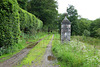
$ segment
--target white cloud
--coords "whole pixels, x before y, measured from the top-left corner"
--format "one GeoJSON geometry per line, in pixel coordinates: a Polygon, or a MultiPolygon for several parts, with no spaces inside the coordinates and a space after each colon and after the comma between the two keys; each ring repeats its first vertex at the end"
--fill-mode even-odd
{"type": "Polygon", "coordinates": [[[68,6],[68,4],[74,5],[77,10],[79,15],[80,15],[84,18],[87,18],[91,20],[94,20],[100,17],[100,8],[99,10],[100,6],[100,3],[99,5],[100,1],[100,0],[58,0],[58,9],[59,7],[58,12],[61,13],[65,13],[68,6]]]}

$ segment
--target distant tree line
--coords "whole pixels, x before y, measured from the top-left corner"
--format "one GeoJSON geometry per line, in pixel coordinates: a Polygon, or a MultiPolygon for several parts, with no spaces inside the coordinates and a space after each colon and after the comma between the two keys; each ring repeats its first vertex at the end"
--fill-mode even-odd
{"type": "Polygon", "coordinates": [[[57,2],[58,1],[52,0],[17,0],[20,6],[21,7],[29,12],[33,14],[41,20],[43,21],[43,26],[44,24],[43,29],[50,29],[51,30],[55,27],[57,27],[52,25],[56,25],[56,21],[58,14],[57,7],[58,9],[57,2]]]}
{"type": "MultiPolygon", "coordinates": [[[[64,14],[58,14],[57,9],[57,1],[53,0],[17,0],[20,6],[21,7],[31,13],[35,15],[42,20],[44,25],[44,29],[51,29],[51,30],[55,28],[59,28],[59,33],[60,31],[60,27],[61,23],[65,16],[64,14]]],[[[99,37],[100,39],[100,18],[97,19],[93,21],[94,20],[90,20],[85,18],[81,18],[78,14],[77,9],[75,9],[75,7],[73,5],[69,5],[67,8],[66,13],[67,11],[67,17],[70,21],[71,23],[71,34],[74,35],[87,35],[93,37],[99,37]]]]}
{"type": "MultiPolygon", "coordinates": [[[[71,34],[74,35],[78,35],[82,36],[82,35],[94,37],[100,38],[100,18],[97,19],[93,21],[94,20],[90,20],[85,18],[81,18],[78,14],[77,10],[75,9],[73,5],[69,5],[69,6],[66,11],[67,11],[67,17],[71,23],[71,34]]],[[[63,14],[59,14],[58,18],[59,30],[60,28],[60,24],[64,18],[66,16],[63,14]]]]}

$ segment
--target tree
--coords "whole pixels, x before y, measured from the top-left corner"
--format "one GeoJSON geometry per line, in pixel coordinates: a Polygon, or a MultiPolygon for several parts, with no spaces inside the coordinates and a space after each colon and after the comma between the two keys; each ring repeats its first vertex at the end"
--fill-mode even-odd
{"type": "Polygon", "coordinates": [[[27,4],[28,0],[17,0],[20,7],[23,9],[27,10],[27,4]]]}
{"type": "Polygon", "coordinates": [[[63,20],[65,16],[64,12],[63,14],[58,14],[57,21],[58,28],[59,30],[59,34],[61,31],[60,32],[61,29],[61,23],[63,20]]]}
{"type": "Polygon", "coordinates": [[[87,37],[90,36],[90,32],[88,30],[84,30],[83,35],[87,37]]]}
{"type": "Polygon", "coordinates": [[[99,32],[100,24],[100,18],[99,18],[95,20],[91,23],[90,28],[91,36],[94,37],[100,37],[97,35],[97,31],[99,34],[98,30],[99,32]]]}
{"type": "Polygon", "coordinates": [[[78,32],[77,30],[78,35],[82,35],[84,32],[84,30],[86,30],[90,31],[90,25],[92,22],[93,21],[83,18],[80,19],[79,18],[77,23],[78,27],[78,32]]]}
{"type": "Polygon", "coordinates": [[[96,33],[96,37],[97,35],[99,39],[100,37],[100,28],[99,28],[95,31],[96,33]]]}
{"type": "Polygon", "coordinates": [[[50,24],[53,24],[54,23],[56,18],[57,18],[58,11],[57,10],[57,2],[54,0],[32,0],[28,2],[28,6],[27,9],[28,7],[28,12],[29,12],[35,15],[44,22],[42,23],[48,27],[50,27],[49,23],[50,24]]]}
{"type": "Polygon", "coordinates": [[[77,11],[74,7],[73,5],[69,5],[69,7],[67,9],[68,14],[66,15],[68,15],[68,19],[69,19],[71,23],[71,27],[72,35],[77,35],[78,24],[77,26],[78,15],[77,11]]]}

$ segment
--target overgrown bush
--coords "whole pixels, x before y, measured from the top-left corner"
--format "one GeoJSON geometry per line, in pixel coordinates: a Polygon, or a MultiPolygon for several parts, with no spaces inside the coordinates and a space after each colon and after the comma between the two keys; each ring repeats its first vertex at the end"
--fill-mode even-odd
{"type": "Polygon", "coordinates": [[[96,31],[96,35],[97,35],[99,39],[100,37],[100,29],[99,27],[96,31]]]}
{"type": "Polygon", "coordinates": [[[23,33],[31,34],[33,32],[37,31],[37,30],[42,28],[43,24],[41,20],[37,19],[34,15],[20,8],[19,11],[20,16],[19,14],[20,20],[20,27],[21,31],[25,32],[23,33]]]}
{"type": "Polygon", "coordinates": [[[20,32],[20,28],[18,27],[20,27],[19,22],[19,15],[18,11],[19,7],[17,1],[15,0],[2,0],[0,3],[0,47],[6,45],[10,45],[14,44],[18,42],[20,32]]]}
{"type": "Polygon", "coordinates": [[[90,28],[91,36],[94,37],[99,37],[100,38],[98,34],[99,33],[100,23],[100,18],[99,18],[95,20],[91,23],[90,28]]]}
{"type": "Polygon", "coordinates": [[[90,36],[90,32],[88,30],[84,30],[83,35],[86,36],[90,36]]]}
{"type": "Polygon", "coordinates": [[[20,7],[23,9],[27,10],[27,7],[26,9],[28,0],[17,0],[20,7]]]}
{"type": "Polygon", "coordinates": [[[30,13],[29,13],[26,11],[20,8],[17,2],[17,0],[0,0],[0,47],[10,45],[14,45],[15,43],[19,43],[18,42],[20,38],[19,39],[20,35],[20,30],[25,33],[31,34],[29,33],[36,31],[41,28],[43,24],[41,20],[40,20],[30,13]]]}

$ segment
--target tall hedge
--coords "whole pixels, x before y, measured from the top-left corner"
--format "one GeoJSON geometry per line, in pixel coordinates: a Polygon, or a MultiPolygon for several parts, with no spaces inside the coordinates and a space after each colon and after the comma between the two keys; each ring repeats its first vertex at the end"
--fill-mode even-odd
{"type": "Polygon", "coordinates": [[[33,33],[35,29],[36,32],[36,30],[41,29],[43,25],[42,21],[37,18],[32,14],[20,8],[19,11],[20,23],[20,27],[21,31],[23,31],[25,33],[30,33],[31,35],[32,31],[33,33]],[[34,30],[32,30],[33,28],[34,30]]]}
{"type": "Polygon", "coordinates": [[[19,22],[19,17],[18,8],[19,10],[18,4],[16,0],[1,0],[0,3],[0,47],[4,45],[9,45],[17,43],[18,41],[19,36],[20,32],[20,28],[18,27],[20,27],[19,22]]]}
{"type": "Polygon", "coordinates": [[[20,8],[17,2],[17,0],[0,0],[0,47],[10,45],[14,45],[16,42],[17,44],[20,36],[20,31],[22,31],[26,33],[28,32],[32,33],[31,32],[32,29],[36,30],[41,28],[42,26],[42,21],[38,19],[33,15],[30,13],[29,13],[26,11],[20,8]]]}

